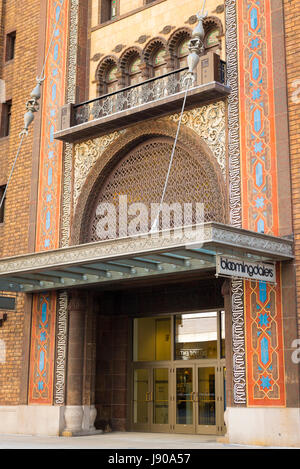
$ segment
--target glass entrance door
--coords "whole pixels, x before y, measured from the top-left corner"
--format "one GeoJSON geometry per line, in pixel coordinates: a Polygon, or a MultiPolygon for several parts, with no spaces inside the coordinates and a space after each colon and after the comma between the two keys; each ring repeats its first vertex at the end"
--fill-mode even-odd
{"type": "Polygon", "coordinates": [[[150,372],[149,368],[144,367],[142,368],[135,368],[133,371],[132,408],[132,421],[134,428],[138,431],[149,431],[150,420],[149,407],[150,397],[151,393],[150,388],[150,372]]]}
{"type": "Polygon", "coordinates": [[[170,432],[170,386],[169,388],[170,380],[170,372],[169,367],[156,367],[151,369],[152,379],[152,383],[151,406],[150,410],[151,416],[151,431],[162,432],[170,432]]]}
{"type": "Polygon", "coordinates": [[[194,367],[176,367],[173,374],[174,374],[173,392],[175,395],[175,399],[173,399],[173,417],[175,421],[174,428],[174,432],[185,433],[195,433],[195,415],[194,396],[195,392],[194,373],[194,367]]]}
{"type": "Polygon", "coordinates": [[[174,317],[152,317],[135,319],[133,333],[133,353],[131,387],[131,427],[133,431],[214,434],[223,434],[225,430],[224,420],[225,400],[225,365],[224,348],[222,340],[224,336],[224,328],[222,321],[224,316],[222,311],[178,315],[174,317]]]}
{"type": "Polygon", "coordinates": [[[211,365],[212,366],[199,366],[195,363],[193,366],[185,367],[175,367],[173,374],[173,388],[171,394],[175,396],[172,400],[171,412],[173,416],[173,428],[176,433],[222,434],[225,430],[224,421],[224,390],[223,367],[211,365]]]}
{"type": "Polygon", "coordinates": [[[133,373],[133,384],[132,417],[133,429],[139,431],[170,432],[170,400],[169,385],[170,381],[169,372],[169,367],[158,367],[148,366],[141,368],[134,368],[133,373]]]}
{"type": "Polygon", "coordinates": [[[197,424],[197,433],[213,434],[217,434],[217,428],[218,410],[216,404],[220,397],[217,393],[218,377],[216,371],[216,367],[212,366],[207,367],[197,367],[197,381],[196,402],[197,424]]]}

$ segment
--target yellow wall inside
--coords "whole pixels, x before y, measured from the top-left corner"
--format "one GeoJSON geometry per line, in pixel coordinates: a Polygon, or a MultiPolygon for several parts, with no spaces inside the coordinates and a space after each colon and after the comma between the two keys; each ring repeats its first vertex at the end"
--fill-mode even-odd
{"type": "MultiPolygon", "coordinates": [[[[197,13],[203,4],[200,0],[166,0],[134,13],[135,10],[143,5],[143,0],[120,0],[120,15],[127,13],[125,18],[114,21],[103,26],[99,24],[98,0],[93,0],[92,5],[91,59],[96,54],[102,54],[101,59],[107,55],[115,55],[118,59],[127,47],[138,46],[143,49],[148,42],[140,45],[136,41],[143,35],[149,36],[149,39],[159,36],[167,40],[177,28],[188,27],[192,29],[196,26],[187,24],[189,18],[197,13]],[[161,31],[167,24],[175,28],[168,34],[162,34],[161,31]],[[113,49],[120,44],[127,46],[119,53],[113,52],[113,49]],[[132,14],[127,14],[131,10],[132,14]]],[[[221,20],[225,30],[224,13],[216,14],[216,6],[224,4],[219,0],[206,0],[206,9],[209,15],[217,17],[221,20]]],[[[97,97],[97,87],[95,78],[98,62],[91,60],[90,73],[90,99],[97,97]]],[[[224,36],[222,39],[222,58],[224,58],[225,50],[224,36]]]]}

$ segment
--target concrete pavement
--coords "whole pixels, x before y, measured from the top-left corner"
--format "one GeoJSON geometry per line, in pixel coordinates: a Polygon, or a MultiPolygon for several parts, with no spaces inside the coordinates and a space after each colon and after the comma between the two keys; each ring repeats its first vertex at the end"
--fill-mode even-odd
{"type": "Polygon", "coordinates": [[[113,432],[89,436],[71,437],[73,438],[61,437],[30,436],[22,435],[0,435],[0,449],[90,449],[101,449],[105,450],[110,449],[128,449],[132,450],[137,449],[192,449],[196,450],[203,449],[254,449],[260,447],[227,444],[214,436],[188,435],[171,434],[122,432],[113,432]]]}

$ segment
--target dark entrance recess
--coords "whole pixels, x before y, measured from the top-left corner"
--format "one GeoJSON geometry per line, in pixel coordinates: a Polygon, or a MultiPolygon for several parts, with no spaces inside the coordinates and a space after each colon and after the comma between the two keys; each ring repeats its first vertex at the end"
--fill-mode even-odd
{"type": "Polygon", "coordinates": [[[157,285],[133,287],[120,290],[104,291],[97,293],[95,302],[98,306],[97,317],[96,383],[95,396],[95,404],[98,412],[95,424],[96,428],[106,431],[130,431],[130,388],[132,353],[132,327],[133,319],[147,315],[174,314],[182,312],[224,308],[224,300],[221,293],[223,280],[213,278],[185,281],[157,285]]]}

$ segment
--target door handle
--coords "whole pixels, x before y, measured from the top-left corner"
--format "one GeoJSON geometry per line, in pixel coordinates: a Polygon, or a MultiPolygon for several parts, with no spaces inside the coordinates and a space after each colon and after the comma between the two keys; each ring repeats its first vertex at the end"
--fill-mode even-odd
{"type": "Polygon", "coordinates": [[[152,402],[153,398],[153,396],[152,392],[146,392],[146,402],[152,402]]]}
{"type": "Polygon", "coordinates": [[[195,392],[191,392],[190,395],[190,401],[193,402],[197,402],[197,393],[195,392]]]}

